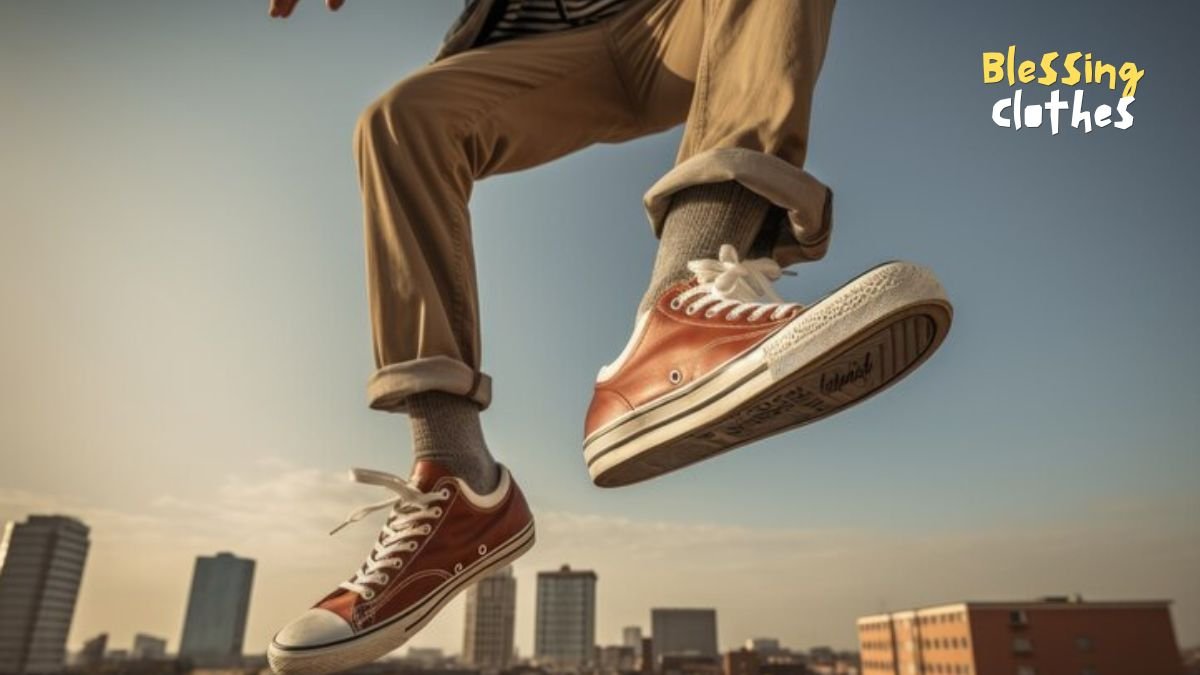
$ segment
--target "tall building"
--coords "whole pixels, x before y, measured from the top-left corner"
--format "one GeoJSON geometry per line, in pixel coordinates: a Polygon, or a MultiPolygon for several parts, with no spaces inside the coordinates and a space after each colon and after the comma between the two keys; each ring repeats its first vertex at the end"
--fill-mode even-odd
{"type": "Polygon", "coordinates": [[[165,658],[166,654],[166,640],[161,638],[141,633],[137,633],[134,638],[130,656],[134,660],[156,660],[165,658]]]}
{"type": "Polygon", "coordinates": [[[23,523],[8,523],[0,540],[0,673],[11,674],[55,673],[64,669],[66,642],[72,620],[89,546],[88,528],[79,521],[70,517],[32,515],[23,523]]]}
{"type": "Polygon", "coordinates": [[[180,657],[190,660],[196,667],[218,667],[237,663],[241,658],[246,623],[255,567],[255,561],[237,557],[226,551],[211,557],[200,557],[196,559],[179,653],[180,657]]]}
{"type": "Polygon", "coordinates": [[[643,636],[642,631],[640,626],[628,626],[623,628],[622,633],[622,644],[625,646],[640,649],[643,636]]]}
{"type": "Polygon", "coordinates": [[[482,579],[468,590],[466,598],[466,611],[463,653],[464,662],[485,672],[493,672],[505,669],[512,663],[513,657],[516,592],[516,582],[511,567],[507,566],[482,579]]]}
{"type": "Polygon", "coordinates": [[[1167,601],[1096,602],[1064,597],[1027,602],[967,602],[863,617],[857,620],[863,675],[907,675],[911,673],[944,673],[948,675],[1052,675],[1059,673],[1086,675],[1181,675],[1182,668],[1167,601]]]}
{"type": "Polygon", "coordinates": [[[651,612],[652,635],[655,661],[661,663],[664,656],[701,656],[715,659],[719,656],[717,642],[716,609],[707,609],[653,608],[651,612]]]}
{"type": "Polygon", "coordinates": [[[597,576],[593,571],[577,571],[564,564],[559,571],[538,572],[535,642],[535,656],[540,662],[562,670],[578,670],[592,659],[595,643],[595,591],[597,576]]]}

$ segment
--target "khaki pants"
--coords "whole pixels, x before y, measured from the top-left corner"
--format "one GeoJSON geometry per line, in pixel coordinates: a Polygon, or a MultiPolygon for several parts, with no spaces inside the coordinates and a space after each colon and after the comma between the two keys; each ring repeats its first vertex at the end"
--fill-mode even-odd
{"type": "Polygon", "coordinates": [[[830,229],[831,196],[827,188],[803,170],[813,89],[826,48],[834,0],[639,0],[617,16],[588,27],[487,45],[433,62],[397,84],[363,112],[355,131],[355,147],[364,202],[368,285],[376,371],[367,384],[369,404],[379,410],[403,411],[407,395],[434,389],[467,396],[486,408],[491,399],[491,379],[480,371],[479,313],[468,204],[474,180],[539,165],[598,142],[621,142],[687,123],[675,166],[643,197],[654,233],[659,236],[672,193],[692,185],[734,179],[788,211],[790,227],[781,227],[773,256],[784,265],[823,256],[830,229]]]}

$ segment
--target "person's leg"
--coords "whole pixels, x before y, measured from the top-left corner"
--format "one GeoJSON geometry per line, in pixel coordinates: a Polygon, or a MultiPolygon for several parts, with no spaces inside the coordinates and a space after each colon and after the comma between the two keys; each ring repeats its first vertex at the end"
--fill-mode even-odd
{"type": "Polygon", "coordinates": [[[434,64],[405,79],[365,110],[354,135],[364,203],[368,282],[376,368],[367,388],[372,408],[410,412],[416,460],[437,459],[481,492],[490,491],[497,479],[497,471],[484,442],[478,415],[490,402],[491,380],[480,371],[481,350],[468,201],[473,182],[485,176],[540,164],[597,141],[613,138],[630,123],[626,100],[601,31],[594,28],[562,34],[528,38],[470,51],[434,64]]]}
{"type": "Polygon", "coordinates": [[[391,509],[367,559],[349,579],[283,628],[267,650],[275,672],[312,674],[342,670],[374,659],[402,645],[467,585],[521,556],[534,542],[534,518],[508,470],[492,471],[477,416],[490,400],[490,381],[481,373],[477,301],[467,202],[475,179],[540,164],[597,141],[614,140],[631,133],[626,93],[617,77],[604,34],[598,27],[528,38],[472,50],[441,60],[408,77],[365,110],[354,135],[364,202],[368,283],[377,371],[368,385],[371,407],[411,413],[417,458],[409,478],[356,469],[354,479],[393,491],[393,498],[350,515],[348,523],[387,507],[391,509]]]}
{"type": "Polygon", "coordinates": [[[812,93],[824,57],[833,8],[833,0],[645,0],[613,26],[614,45],[641,124],[652,129],[686,123],[676,165],[646,193],[645,202],[655,233],[661,237],[659,261],[628,345],[615,362],[602,369],[585,423],[584,457],[594,482],[606,487],[650,478],[828,415],[861,400],[899,379],[933,351],[949,327],[949,306],[938,282],[926,269],[899,263],[878,267],[809,308],[783,301],[770,286],[784,265],[823,257],[830,229],[831,192],[804,170],[812,93]],[[763,201],[775,208],[759,221],[763,201]],[[750,251],[770,257],[744,261],[750,251]],[[691,265],[680,250],[700,257],[691,265]]]}

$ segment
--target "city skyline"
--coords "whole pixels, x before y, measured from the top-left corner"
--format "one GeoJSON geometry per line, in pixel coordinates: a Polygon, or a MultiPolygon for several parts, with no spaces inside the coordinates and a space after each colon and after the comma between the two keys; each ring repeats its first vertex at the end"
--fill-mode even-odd
{"type": "MultiPolygon", "coordinates": [[[[855,652],[865,646],[868,659],[885,643],[875,640],[881,620],[900,624],[960,618],[981,611],[1005,614],[1012,608],[1049,609],[1122,609],[1152,612],[1154,621],[1163,625],[1176,653],[1190,643],[1176,641],[1170,600],[1086,600],[1078,594],[1025,600],[985,601],[967,600],[857,617],[857,640],[852,648],[841,645],[793,645],[776,637],[748,636],[729,645],[717,643],[717,608],[647,607],[649,638],[656,663],[667,657],[703,657],[740,663],[737,654],[748,650],[758,655],[762,664],[775,655],[809,651],[855,652]]],[[[435,649],[486,672],[496,672],[498,662],[517,662],[513,620],[517,583],[510,564],[463,592],[465,615],[462,651],[435,649]],[[486,645],[472,652],[472,643],[483,638],[486,645]]],[[[196,556],[191,595],[194,599],[200,588],[204,609],[195,609],[189,601],[187,614],[197,613],[196,624],[225,625],[233,631],[230,645],[237,644],[253,592],[254,561],[223,552],[213,556],[196,556]],[[203,620],[202,613],[212,620],[219,605],[231,614],[226,621],[203,620]],[[217,586],[223,586],[224,601],[217,597],[217,586]]],[[[586,616],[595,610],[596,573],[591,570],[573,569],[565,563],[554,569],[536,571],[542,605],[560,605],[550,613],[561,621],[566,613],[583,611],[586,616]],[[581,605],[577,602],[580,591],[590,598],[581,605]],[[575,589],[577,580],[591,582],[575,589]],[[563,605],[563,591],[571,598],[563,605]]],[[[170,657],[167,639],[141,632],[135,634],[130,649],[112,647],[107,630],[88,640],[80,650],[67,649],[62,656],[98,649],[90,658],[96,659],[115,654],[140,659],[170,657]]],[[[641,649],[630,646],[631,638],[646,635],[646,628],[639,624],[621,626],[618,640],[608,641],[592,638],[587,659],[603,659],[610,650],[641,649]]],[[[61,523],[86,534],[91,530],[78,519],[30,514],[25,522],[37,525],[61,523]]],[[[184,654],[182,648],[177,657],[221,662],[221,654],[184,654]]],[[[394,652],[391,658],[426,649],[413,640],[394,652]]],[[[0,547],[0,576],[7,565],[9,547],[0,547]]],[[[7,523],[4,543],[9,545],[15,523],[7,523]]],[[[250,647],[237,653],[251,656],[262,653],[250,647]]],[[[560,656],[548,653],[542,657],[563,664],[560,656]]],[[[945,646],[959,647],[958,638],[949,638],[945,646]]],[[[879,661],[871,661],[865,666],[879,668],[879,661]]],[[[73,612],[64,618],[68,626],[73,619],[73,612]]],[[[207,642],[212,642],[213,635],[205,633],[207,642]]]]}
{"type": "MultiPolygon", "coordinates": [[[[1188,198],[1200,165],[1193,127],[1200,91],[1190,85],[1189,29],[1200,17],[1197,3],[1019,2],[982,21],[975,6],[926,0],[901,4],[841,3],[814,103],[808,168],[835,190],[834,233],[829,256],[779,283],[782,295],[808,302],[882,260],[906,258],[936,269],[957,308],[955,330],[937,358],[892,390],[844,414],[649,483],[614,492],[592,488],[580,457],[580,428],[597,370],[624,345],[655,251],[640,196],[673,162],[679,130],[618,147],[599,146],[537,170],[485,180],[472,195],[486,369],[495,379],[495,402],[482,418],[491,449],[519,480],[537,518],[539,543],[517,566],[517,647],[532,654],[535,572],[567,561],[598,573],[597,641],[617,645],[623,625],[647,624],[649,606],[716,606],[721,649],[776,632],[783,643],[852,646],[858,615],[964,598],[1003,599],[1079,592],[1090,598],[1170,598],[1181,644],[1200,644],[1199,513],[1200,363],[1191,344],[1200,332],[1200,236],[1188,198]],[[1147,71],[1137,91],[1137,124],[1124,132],[1050,135],[997,128],[988,117],[999,90],[980,81],[980,54],[1017,42],[1023,54],[1086,47],[1107,58],[1129,58],[1147,71]],[[529,316],[553,323],[530,339],[529,316]]],[[[443,0],[384,3],[352,0],[336,15],[307,0],[287,22],[270,22],[258,2],[0,3],[0,74],[4,78],[0,207],[0,370],[9,384],[0,411],[0,520],[63,512],[92,525],[92,545],[69,641],[73,649],[102,631],[121,649],[143,630],[179,645],[193,556],[231,549],[261,565],[247,621],[246,648],[259,651],[279,627],[353,572],[378,532],[375,521],[326,536],[342,517],[375,496],[343,480],[349,465],[403,473],[412,457],[406,422],[366,409],[363,390],[372,362],[363,273],[361,207],[350,143],[354,121],[369,101],[429,59],[459,7],[443,0]]],[[[414,645],[461,649],[463,609],[460,599],[417,637],[414,645]]]]}
{"type": "MultiPolygon", "coordinates": [[[[659,673],[663,675],[861,675],[923,672],[948,675],[1015,673],[1024,675],[1071,670],[1086,675],[1104,672],[1132,675],[1183,675],[1184,663],[1192,664],[1196,648],[1179,649],[1167,600],[1093,601],[1076,595],[998,602],[967,601],[859,617],[856,622],[860,650],[838,650],[825,645],[796,650],[774,638],[747,638],[745,645],[728,651],[715,651],[715,610],[710,608],[651,608],[651,621],[662,645],[652,651],[649,637],[637,649],[630,644],[642,631],[637,625],[622,628],[623,645],[595,645],[586,662],[513,660],[517,672],[536,672],[623,675],[659,673]]],[[[81,652],[71,655],[74,672],[91,672],[127,661],[158,661],[157,668],[178,672],[178,664],[162,652],[165,640],[138,633],[133,651],[107,648],[107,632],[88,641],[81,652]]],[[[481,621],[496,624],[486,629],[511,641],[512,593],[516,586],[508,566],[484,578],[468,600],[468,626],[481,621]],[[476,601],[491,605],[481,616],[476,601]]],[[[461,666],[474,667],[477,674],[488,675],[502,670],[500,665],[481,663],[468,631],[462,656],[449,658],[439,649],[410,647],[369,668],[373,672],[388,672],[386,668],[400,668],[400,672],[462,672],[461,666]]],[[[559,570],[539,572],[556,581],[595,580],[592,571],[573,571],[565,564],[559,570]]],[[[262,654],[225,664],[258,669],[264,663],[262,654]]],[[[32,523],[60,518],[30,515],[32,523]]],[[[511,654],[505,649],[500,661],[508,665],[511,654]]],[[[81,530],[83,525],[72,520],[64,523],[81,530]]],[[[498,651],[493,643],[484,650],[498,651]]],[[[18,564],[26,556],[18,551],[18,564]]]]}

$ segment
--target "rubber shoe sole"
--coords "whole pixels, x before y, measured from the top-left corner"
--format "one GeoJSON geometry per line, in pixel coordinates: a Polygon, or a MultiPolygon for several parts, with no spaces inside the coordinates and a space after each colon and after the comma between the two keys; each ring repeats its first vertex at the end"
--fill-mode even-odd
{"type": "Polygon", "coordinates": [[[927,359],[946,338],[952,319],[952,308],[941,285],[930,270],[912,263],[890,262],[870,270],[817,303],[754,348],[701,379],[632,411],[594,432],[584,441],[584,457],[594,484],[603,487],[619,487],[647,480],[752,442],[822,419],[864,400],[900,380],[927,359]]]}
{"type": "Polygon", "coordinates": [[[371,662],[399,648],[418,632],[460,592],[490,572],[510,564],[531,548],[536,541],[533,522],[505,543],[460,572],[420,603],[393,618],[366,631],[336,643],[312,647],[284,647],[272,641],[267,650],[268,661],[272,670],[279,675],[322,675],[341,671],[371,662]]]}

